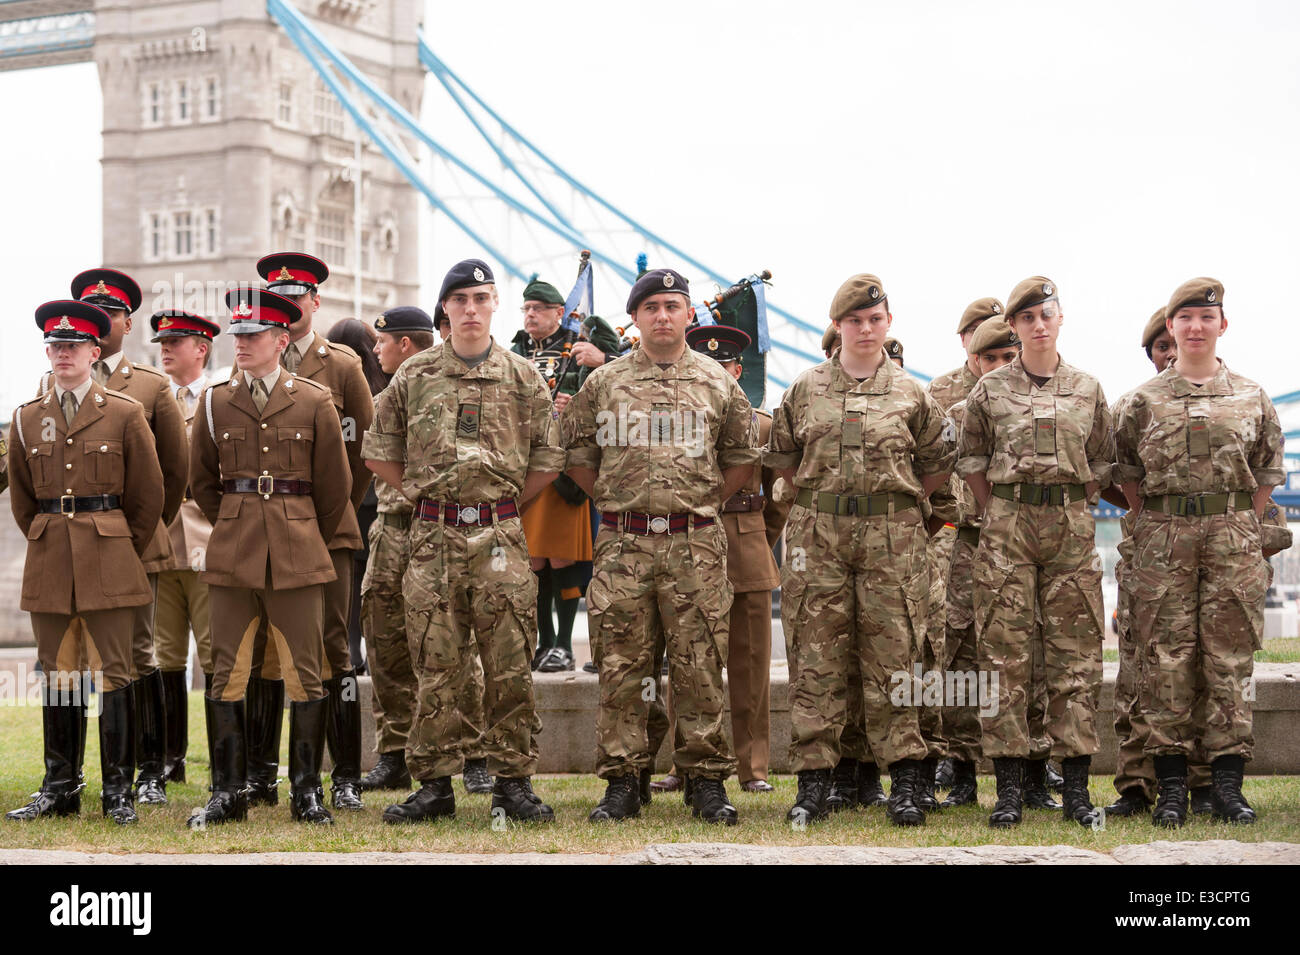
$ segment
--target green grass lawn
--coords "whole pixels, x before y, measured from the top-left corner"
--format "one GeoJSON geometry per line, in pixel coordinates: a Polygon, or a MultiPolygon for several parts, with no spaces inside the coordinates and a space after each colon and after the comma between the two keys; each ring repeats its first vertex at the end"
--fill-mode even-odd
{"type": "MultiPolygon", "coordinates": [[[[1148,819],[1110,819],[1103,831],[1093,832],[1064,821],[1058,812],[1032,812],[1016,831],[993,831],[985,822],[993,801],[993,781],[981,777],[981,805],[931,815],[924,829],[897,829],[887,822],[883,808],[841,814],[798,833],[783,819],[797,789],[793,777],[774,778],[776,793],[741,794],[734,780],[728,786],[742,822],[735,828],[711,826],[692,819],[677,794],[658,796],[640,819],[617,825],[592,825],[585,817],[603,792],[603,783],[591,776],[537,777],[534,788],[556,809],[556,825],[491,830],[488,795],[466,796],[457,779],[458,817],[441,823],[394,827],[381,822],[383,807],[402,798],[398,793],[368,793],[363,813],[336,813],[336,826],[317,828],[291,823],[287,806],[288,781],[281,781],[282,802],[278,807],[253,809],[247,822],[191,833],[183,825],[191,810],[205,802],[208,769],[200,693],[190,694],[191,736],[188,785],[168,785],[169,806],[140,808],[140,824],[120,829],[100,816],[97,724],[92,718],[86,754],[87,782],[80,818],[18,823],[0,820],[0,848],[39,848],[118,852],[403,851],[484,852],[619,852],[635,850],[654,842],[732,842],[769,845],[839,844],[892,846],[1029,845],[1068,844],[1104,852],[1120,844],[1166,839],[1226,839],[1300,842],[1300,776],[1247,779],[1246,794],[1262,819],[1254,827],[1234,827],[1197,818],[1175,834],[1153,828],[1148,819]]],[[[6,810],[22,805],[41,779],[41,725],[38,707],[4,706],[0,712],[0,808],[6,810]]],[[[1091,789],[1094,802],[1102,806],[1115,798],[1109,777],[1094,776],[1091,789]]]]}
{"type": "MultiPolygon", "coordinates": [[[[1264,641],[1264,648],[1255,652],[1255,663],[1291,663],[1300,662],[1300,638],[1272,638],[1264,641]]],[[[1118,649],[1107,649],[1103,651],[1103,662],[1118,662],[1118,649]]]]}

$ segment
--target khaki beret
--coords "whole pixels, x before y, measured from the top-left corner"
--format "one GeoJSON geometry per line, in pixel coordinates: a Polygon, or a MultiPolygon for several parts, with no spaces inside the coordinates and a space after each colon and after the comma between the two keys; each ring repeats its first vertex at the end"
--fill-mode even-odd
{"type": "Polygon", "coordinates": [[[886,356],[890,359],[903,359],[903,347],[897,339],[892,338],[888,338],[884,341],[883,346],[886,356]]]}
{"type": "Polygon", "coordinates": [[[1180,308],[1191,306],[1222,306],[1224,293],[1223,285],[1213,278],[1201,277],[1185,282],[1177,288],[1171,297],[1164,313],[1172,318],[1180,308]]]}
{"type": "Polygon", "coordinates": [[[984,321],[974,332],[968,346],[968,352],[973,355],[977,355],[985,351],[1002,348],[1015,347],[1020,346],[1020,339],[1003,318],[984,321]]]}
{"type": "Polygon", "coordinates": [[[830,324],[827,328],[822,338],[822,349],[825,354],[829,355],[839,344],[839,333],[834,324],[830,324]]]}
{"type": "Polygon", "coordinates": [[[834,296],[830,310],[830,319],[835,322],[848,313],[860,308],[867,308],[886,302],[887,296],[879,277],[866,273],[853,276],[843,283],[834,296]]]}
{"type": "Polygon", "coordinates": [[[1009,318],[1023,310],[1043,303],[1049,300],[1057,298],[1057,286],[1053,281],[1043,276],[1031,276],[1016,285],[1009,296],[1005,312],[1009,318]]]}
{"type": "Polygon", "coordinates": [[[1143,332],[1141,345],[1145,349],[1150,349],[1156,339],[1166,328],[1165,317],[1166,313],[1165,308],[1161,307],[1154,312],[1148,321],[1143,332]]]}
{"type": "Polygon", "coordinates": [[[973,324],[1003,314],[1003,307],[1001,302],[993,297],[985,297],[977,300],[968,305],[961,317],[957,331],[959,335],[963,333],[973,324]]]}

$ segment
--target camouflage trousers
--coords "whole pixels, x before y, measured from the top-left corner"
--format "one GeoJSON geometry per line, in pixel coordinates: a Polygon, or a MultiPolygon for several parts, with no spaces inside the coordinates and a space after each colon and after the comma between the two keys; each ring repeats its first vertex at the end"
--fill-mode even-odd
{"type": "MultiPolygon", "coordinates": [[[[401,583],[409,555],[407,527],[400,518],[382,514],[371,524],[369,534],[369,557],[361,587],[361,624],[367,650],[368,667],[372,680],[372,703],[376,726],[376,750],[380,754],[405,751],[414,712],[418,681],[412,665],[420,650],[408,639],[401,583]]],[[[484,689],[481,662],[475,652],[459,697],[467,737],[464,744],[464,759],[482,758],[483,693],[484,689]]]]}
{"type": "Polygon", "coordinates": [[[787,527],[788,556],[782,568],[782,614],[789,659],[795,661],[790,678],[792,737],[790,752],[792,771],[834,767],[842,755],[873,759],[884,767],[903,759],[924,759],[928,750],[920,731],[917,707],[895,703],[891,697],[901,672],[909,681],[925,625],[929,585],[924,531],[918,509],[903,510],[893,516],[865,517],[826,515],[795,505],[787,527]],[[850,685],[860,688],[866,746],[850,738],[851,752],[843,749],[843,737],[849,724],[850,685]]]}
{"type": "Polygon", "coordinates": [[[1033,696],[1036,643],[1041,654],[1046,698],[1045,728],[1051,739],[1050,755],[1059,759],[1097,753],[1099,742],[1094,719],[1102,672],[1102,620],[1101,563],[1095,549],[1095,523],[1086,501],[1074,501],[1066,505],[1029,505],[990,496],[974,565],[974,604],[981,671],[998,676],[997,713],[981,716],[982,746],[985,757],[1041,757],[1049,754],[1033,752],[1028,715],[1033,696]]]}
{"type": "Polygon", "coordinates": [[[597,774],[602,778],[636,774],[652,765],[648,723],[662,711],[655,660],[660,640],[669,661],[670,682],[675,706],[674,765],[691,775],[724,779],[736,769],[726,732],[722,670],[725,665],[732,590],[726,574],[726,537],[720,522],[679,534],[637,535],[601,527],[593,556],[594,573],[587,594],[590,633],[601,686],[597,719],[597,774]]]}
{"type": "Polygon", "coordinates": [[[1132,568],[1126,575],[1130,591],[1132,631],[1141,665],[1140,701],[1149,728],[1143,750],[1150,755],[1177,754],[1193,756],[1199,739],[1207,762],[1223,755],[1252,756],[1253,653],[1262,643],[1264,597],[1269,584],[1269,568],[1262,554],[1260,522],[1252,510],[1187,518],[1144,510],[1138,517],[1134,531],[1132,568]]]}
{"type": "MultiPolygon", "coordinates": [[[[956,536],[953,543],[946,582],[945,631],[945,656],[943,667],[945,671],[974,672],[980,669],[974,619],[973,592],[973,569],[976,547],[973,541],[956,536]]],[[[978,762],[982,755],[980,722],[976,700],[968,705],[945,705],[942,710],[942,730],[945,746],[945,755],[969,762],[978,762]]]]}
{"type": "Polygon", "coordinates": [[[532,776],[537,766],[533,737],[538,728],[530,662],[536,647],[536,577],[531,573],[522,527],[517,517],[484,526],[450,527],[435,521],[414,520],[409,537],[410,560],[403,577],[406,625],[417,683],[415,707],[406,750],[411,775],[422,780],[461,773],[465,759],[474,757],[466,742],[475,735],[461,704],[474,665],[475,647],[483,669],[483,748],[491,774],[508,777],[532,776]]]}
{"type": "MultiPolygon", "coordinates": [[[[946,623],[946,583],[956,535],[956,527],[945,525],[926,542],[926,554],[929,571],[929,586],[927,604],[927,623],[921,634],[921,643],[918,654],[924,672],[947,670],[946,623]]],[[[921,733],[926,742],[928,757],[942,758],[948,753],[944,737],[943,712],[942,707],[922,706],[918,714],[921,733]]]]}

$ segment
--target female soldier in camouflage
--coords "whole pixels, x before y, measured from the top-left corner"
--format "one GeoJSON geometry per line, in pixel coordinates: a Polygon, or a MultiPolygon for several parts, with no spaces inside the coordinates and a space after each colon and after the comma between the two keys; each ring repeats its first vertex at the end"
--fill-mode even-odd
{"type": "Polygon", "coordinates": [[[1177,344],[1178,361],[1132,393],[1120,410],[1116,425],[1118,480],[1135,514],[1133,565],[1129,576],[1134,632],[1143,669],[1140,693],[1149,728],[1144,750],[1152,756],[1159,789],[1153,820],[1158,826],[1180,827],[1187,818],[1187,761],[1198,739],[1211,762],[1214,818],[1251,824],[1256,816],[1241,793],[1244,765],[1252,750],[1251,686],[1254,654],[1262,631],[1263,605],[1269,577],[1261,540],[1261,517],[1273,487],[1283,482],[1283,436],[1276,411],[1258,384],[1230,371],[1216,355],[1217,340],[1226,330],[1222,285],[1212,278],[1196,278],[1178,287],[1166,307],[1166,324],[1177,344]],[[1205,713],[1204,725],[1197,725],[1197,713],[1205,713]]]}

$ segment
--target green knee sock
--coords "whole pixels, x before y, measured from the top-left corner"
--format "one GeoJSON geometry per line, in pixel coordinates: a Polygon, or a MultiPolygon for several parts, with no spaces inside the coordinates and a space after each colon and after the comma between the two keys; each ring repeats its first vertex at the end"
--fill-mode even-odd
{"type": "Polygon", "coordinates": [[[538,582],[537,611],[539,640],[538,645],[540,649],[550,649],[556,645],[556,637],[552,615],[553,594],[552,589],[552,569],[547,565],[542,570],[534,572],[538,582]]]}

